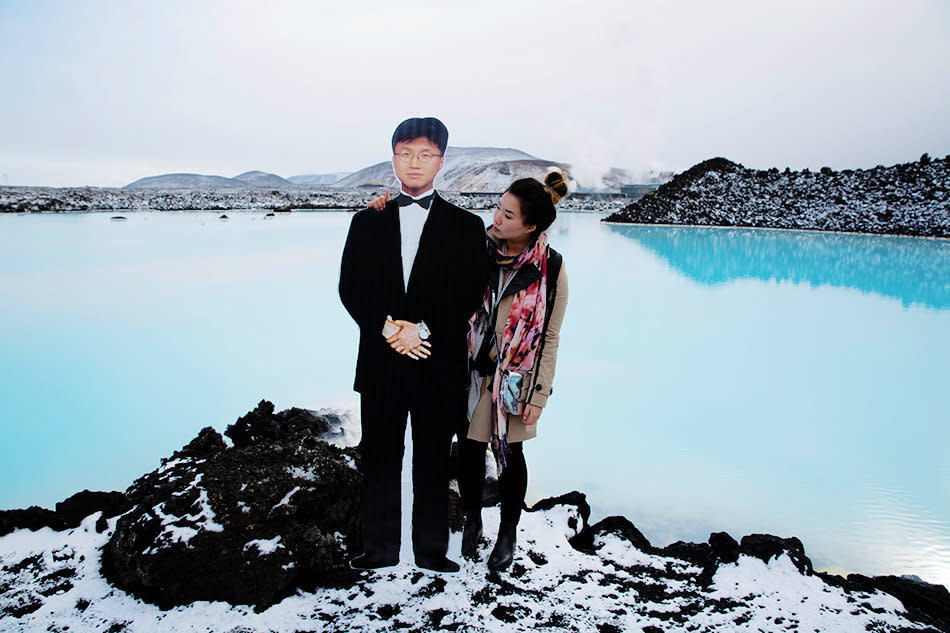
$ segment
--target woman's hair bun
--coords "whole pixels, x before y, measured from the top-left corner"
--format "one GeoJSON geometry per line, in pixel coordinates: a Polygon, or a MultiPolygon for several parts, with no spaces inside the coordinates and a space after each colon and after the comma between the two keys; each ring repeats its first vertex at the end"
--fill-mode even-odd
{"type": "Polygon", "coordinates": [[[552,171],[545,176],[544,183],[551,197],[552,203],[556,205],[568,194],[568,181],[566,176],[562,173],[558,171],[552,171]]]}

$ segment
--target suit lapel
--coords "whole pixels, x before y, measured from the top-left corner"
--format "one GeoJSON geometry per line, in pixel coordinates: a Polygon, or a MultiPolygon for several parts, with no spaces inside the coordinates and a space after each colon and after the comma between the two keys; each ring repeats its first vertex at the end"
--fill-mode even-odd
{"type": "Polygon", "coordinates": [[[401,255],[401,230],[399,218],[399,208],[395,201],[391,201],[382,212],[384,219],[384,228],[383,232],[384,248],[382,255],[384,269],[391,271],[391,283],[399,285],[398,292],[404,295],[406,287],[403,277],[403,269],[401,255]]]}

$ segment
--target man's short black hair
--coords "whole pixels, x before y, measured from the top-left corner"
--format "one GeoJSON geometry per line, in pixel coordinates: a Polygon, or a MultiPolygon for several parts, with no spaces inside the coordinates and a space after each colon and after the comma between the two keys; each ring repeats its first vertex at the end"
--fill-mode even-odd
{"type": "Polygon", "coordinates": [[[427,139],[439,148],[440,154],[444,155],[448,140],[448,131],[446,127],[439,119],[432,117],[419,118],[415,117],[405,120],[397,126],[392,138],[392,147],[394,151],[397,143],[410,141],[422,137],[427,139]]]}

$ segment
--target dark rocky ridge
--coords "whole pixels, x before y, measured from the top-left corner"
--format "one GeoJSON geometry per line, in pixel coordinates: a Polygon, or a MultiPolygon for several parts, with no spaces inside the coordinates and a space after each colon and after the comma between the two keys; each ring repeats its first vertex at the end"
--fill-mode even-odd
{"type": "Polygon", "coordinates": [[[0,511],[0,537],[8,534],[17,529],[37,530],[46,527],[56,530],[63,530],[77,527],[86,516],[102,511],[101,521],[122,514],[130,509],[131,503],[126,495],[120,492],[95,492],[84,490],[56,504],[55,511],[35,506],[26,509],[19,509],[0,511]]]}
{"type": "Polygon", "coordinates": [[[226,211],[238,209],[288,211],[292,209],[361,209],[371,197],[366,191],[339,192],[314,187],[296,186],[283,189],[253,187],[225,189],[130,189],[91,187],[69,188],[33,187],[0,187],[0,213],[73,212],[104,211],[168,211],[201,210],[226,211]]]}
{"type": "MultiPolygon", "coordinates": [[[[134,189],[89,187],[67,188],[35,187],[0,187],[0,213],[61,213],[107,211],[190,211],[271,210],[275,211],[308,210],[357,210],[365,207],[367,202],[384,192],[384,186],[372,186],[360,189],[342,189],[325,186],[301,186],[286,188],[255,187],[216,189],[199,188],[171,189],[134,189]]],[[[560,210],[595,212],[607,212],[629,198],[621,194],[611,193],[585,193],[569,195],[559,206],[560,210]]],[[[470,211],[494,209],[501,193],[457,193],[440,191],[448,201],[470,211]]]]}
{"type": "MultiPolygon", "coordinates": [[[[212,428],[203,429],[196,438],[122,493],[81,493],[49,510],[38,508],[0,512],[0,524],[6,532],[48,526],[59,531],[78,524],[84,514],[103,511],[95,527],[100,533],[110,529],[106,516],[122,514],[101,553],[102,573],[113,585],[164,608],[207,599],[266,608],[298,590],[312,591],[319,587],[351,587],[366,592],[364,580],[349,571],[345,561],[358,546],[359,475],[356,470],[357,449],[339,448],[326,442],[341,436],[341,418],[295,408],[275,414],[273,404],[265,401],[226,430],[232,447],[212,428]]],[[[568,542],[578,552],[598,556],[607,536],[619,539],[633,550],[679,562],[658,568],[650,565],[616,566],[612,576],[573,574],[563,581],[616,586],[616,593],[633,591],[637,598],[663,604],[676,601],[679,610],[650,612],[653,616],[682,622],[697,614],[738,608],[705,595],[718,569],[748,555],[766,562],[786,554],[798,572],[844,590],[858,605],[874,590],[891,594],[902,602],[910,618],[930,631],[950,630],[950,595],[945,588],[904,578],[816,575],[799,539],[764,535],[747,535],[738,542],[726,533],[712,533],[707,543],[677,543],[657,548],[625,517],[609,517],[589,526],[590,508],[583,493],[575,492],[538,502],[529,513],[572,507],[566,526],[574,535],[568,542]]],[[[81,562],[75,552],[64,551],[47,560],[37,555],[0,568],[0,618],[19,619],[39,610],[47,598],[69,591],[81,562]]],[[[522,546],[527,557],[513,567],[508,580],[491,575],[484,591],[471,596],[475,602],[518,593],[527,601],[541,598],[537,590],[511,583],[544,567],[551,552],[534,548],[530,541],[522,546]]],[[[497,618],[516,617],[520,607],[499,607],[497,618]]],[[[400,605],[379,605],[380,609],[395,617],[400,605]]],[[[420,585],[420,596],[440,588],[420,585]]],[[[76,604],[80,612],[89,606],[76,604]]]]}
{"type": "Polygon", "coordinates": [[[834,171],[826,167],[817,172],[804,171],[752,170],[720,157],[702,162],[681,173],[655,191],[604,219],[608,222],[796,229],[939,237],[950,237],[950,156],[932,160],[925,154],[919,161],[874,169],[834,171]]]}

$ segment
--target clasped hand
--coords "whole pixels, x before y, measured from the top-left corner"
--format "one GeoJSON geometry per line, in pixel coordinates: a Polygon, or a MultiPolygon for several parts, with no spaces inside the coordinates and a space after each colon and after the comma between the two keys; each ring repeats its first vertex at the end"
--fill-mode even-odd
{"type": "Polygon", "coordinates": [[[387,319],[383,334],[393,350],[402,355],[406,355],[415,360],[428,358],[431,354],[431,343],[420,338],[417,324],[403,320],[391,320],[387,319]]]}

